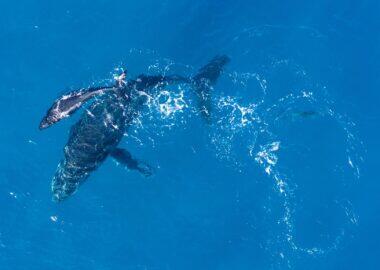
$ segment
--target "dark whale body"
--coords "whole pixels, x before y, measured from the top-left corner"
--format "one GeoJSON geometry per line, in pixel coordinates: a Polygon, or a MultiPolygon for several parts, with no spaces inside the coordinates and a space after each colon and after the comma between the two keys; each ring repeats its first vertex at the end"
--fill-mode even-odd
{"type": "Polygon", "coordinates": [[[84,112],[81,118],[71,129],[68,141],[64,149],[64,158],[60,163],[52,182],[53,199],[57,201],[61,201],[76,191],[79,185],[87,179],[91,172],[95,170],[117,146],[121,140],[126,129],[126,125],[130,123],[134,113],[125,109],[128,104],[127,98],[122,93],[114,93],[105,96],[91,105],[88,111],[84,112]]]}
{"type": "Polygon", "coordinates": [[[158,86],[168,79],[164,77],[158,76],[151,77],[141,76],[135,81],[130,81],[127,86],[103,96],[92,104],[83,114],[79,121],[72,127],[69,135],[69,139],[64,149],[64,158],[60,163],[52,182],[53,199],[57,201],[61,201],[75,192],[81,183],[87,179],[91,172],[97,169],[107,157],[108,155],[112,155],[115,159],[121,162],[131,169],[137,170],[147,176],[151,174],[149,165],[143,163],[133,159],[130,153],[117,147],[134,118],[142,108],[144,101],[144,96],[139,95],[139,91],[143,90],[148,91],[150,88],[158,86]]]}
{"type": "Polygon", "coordinates": [[[151,94],[158,89],[169,84],[187,83],[192,85],[199,100],[199,109],[203,117],[203,110],[207,110],[207,117],[209,116],[210,104],[209,100],[211,87],[220,75],[223,67],[230,60],[225,56],[218,56],[211,60],[209,64],[200,69],[198,74],[192,78],[188,78],[176,75],[166,76],[151,76],[141,75],[135,80],[130,80],[125,83],[114,86],[83,89],[72,92],[56,100],[41,122],[40,129],[44,129],[71,115],[76,111],[86,102],[96,96],[98,97],[83,113],[78,122],[72,126],[67,144],[64,149],[64,155],[53,178],[52,183],[53,200],[58,202],[65,199],[77,191],[78,187],[89,177],[91,173],[99,167],[107,157],[111,156],[129,169],[138,171],[145,176],[150,176],[153,172],[153,168],[142,161],[136,159],[126,150],[117,147],[136,116],[143,109],[145,102],[145,95],[141,95],[141,91],[151,94]]]}

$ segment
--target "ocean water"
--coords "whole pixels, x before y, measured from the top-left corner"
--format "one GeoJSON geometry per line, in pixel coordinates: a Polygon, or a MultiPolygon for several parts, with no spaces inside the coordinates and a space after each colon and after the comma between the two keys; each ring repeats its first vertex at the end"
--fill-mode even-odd
{"type": "Polygon", "coordinates": [[[33,1],[0,2],[0,86],[1,138],[0,182],[0,270],[94,269],[98,270],[275,269],[380,269],[379,244],[380,211],[378,161],[380,66],[380,1],[271,1],[226,0],[220,1],[176,0],[107,1],[103,0],[33,1]],[[231,59],[212,92],[212,121],[208,124],[200,118],[192,87],[184,85],[166,87],[150,99],[120,145],[155,168],[154,176],[146,178],[117,164],[110,157],[66,202],[53,203],[50,185],[72,125],[81,117],[82,111],[44,131],[38,130],[38,124],[55,98],[70,90],[109,83],[120,68],[128,68],[130,79],[140,74],[180,74],[192,76],[216,54],[227,54],[231,59]]]}

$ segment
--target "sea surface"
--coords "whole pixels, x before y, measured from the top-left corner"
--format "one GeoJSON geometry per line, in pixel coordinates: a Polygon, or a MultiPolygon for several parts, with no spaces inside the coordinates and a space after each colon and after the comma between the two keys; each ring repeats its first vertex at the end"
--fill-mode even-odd
{"type": "Polygon", "coordinates": [[[0,148],[0,270],[149,270],[348,269],[380,269],[380,180],[379,176],[380,22],[380,2],[373,0],[352,1],[198,0],[146,0],[134,1],[76,0],[58,1],[36,0],[0,1],[0,148]],[[180,74],[193,77],[201,67],[217,54],[225,54],[232,58],[212,91],[212,119],[207,124],[200,116],[193,87],[187,85],[167,86],[151,97],[119,145],[155,168],[154,176],[147,178],[127,169],[110,158],[66,201],[59,203],[52,202],[51,180],[62,157],[70,128],[81,116],[84,110],[41,132],[38,124],[54,100],[66,92],[84,87],[110,84],[121,69],[127,69],[130,80],[140,74],[180,74]]]}

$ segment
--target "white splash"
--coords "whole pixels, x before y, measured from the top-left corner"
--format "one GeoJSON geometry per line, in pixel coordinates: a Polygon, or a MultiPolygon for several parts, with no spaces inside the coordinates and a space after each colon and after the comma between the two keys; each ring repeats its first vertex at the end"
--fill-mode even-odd
{"type": "MultiPolygon", "coordinates": [[[[271,175],[272,169],[277,163],[278,162],[278,158],[276,154],[276,153],[280,148],[280,141],[276,141],[269,144],[262,146],[260,146],[261,149],[254,157],[257,163],[258,162],[261,166],[265,166],[264,167],[265,172],[269,175],[271,175]]],[[[253,153],[253,149],[250,150],[250,154],[252,157],[253,153]]]]}

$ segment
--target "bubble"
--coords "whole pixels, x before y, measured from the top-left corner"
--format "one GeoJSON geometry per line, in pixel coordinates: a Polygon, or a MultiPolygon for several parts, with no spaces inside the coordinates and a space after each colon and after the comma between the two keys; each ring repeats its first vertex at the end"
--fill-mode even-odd
{"type": "MultiPolygon", "coordinates": [[[[201,119],[191,86],[181,85],[158,89],[153,93],[140,92],[146,99],[144,110],[138,113],[127,136],[141,146],[153,147],[159,138],[170,138],[170,134],[191,124],[200,125],[207,134],[205,148],[211,151],[227,166],[233,167],[240,171],[248,170],[253,166],[259,167],[263,174],[260,181],[269,181],[273,187],[268,195],[272,203],[265,206],[267,215],[273,217],[271,225],[277,233],[267,238],[263,246],[287,265],[291,264],[292,255],[307,256],[318,256],[327,254],[339,248],[351,230],[359,221],[346,189],[360,179],[360,168],[364,158],[363,144],[356,133],[355,124],[346,116],[338,112],[334,103],[325,94],[325,87],[308,82],[308,72],[288,59],[273,59],[272,67],[292,66],[293,75],[301,79],[304,86],[278,97],[273,97],[271,84],[273,77],[255,73],[240,73],[235,71],[224,74],[223,80],[227,81],[226,86],[217,86],[223,89],[215,90],[211,98],[212,107],[211,122],[206,125],[201,119]],[[311,167],[316,165],[310,157],[318,156],[316,140],[296,139],[301,135],[301,131],[313,126],[320,126],[320,136],[329,136],[327,127],[332,128],[336,133],[334,138],[339,142],[339,151],[331,155],[340,162],[327,162],[325,175],[334,175],[332,183],[325,183],[331,194],[325,201],[330,208],[340,219],[332,225],[325,225],[320,216],[322,207],[314,216],[303,210],[302,200],[306,200],[303,194],[304,184],[296,176],[301,174],[304,178],[313,177],[303,173],[301,163],[311,167]],[[312,237],[306,241],[298,225],[303,223],[319,228],[325,227],[330,230],[321,237],[311,231],[312,237]],[[256,99],[248,99],[241,95],[221,94],[229,91],[228,87],[242,89],[247,93],[253,87],[261,91],[256,99]],[[279,209],[271,209],[272,206],[279,209]]],[[[174,74],[178,68],[185,70],[189,74],[195,68],[175,63],[169,59],[157,58],[156,54],[152,53],[154,60],[147,64],[149,72],[164,74],[174,74]]],[[[249,33],[256,36],[269,26],[260,29],[250,29],[249,33]]],[[[196,152],[193,147],[189,147],[190,151],[196,152]]],[[[315,30],[313,35],[320,35],[315,30]]]]}

